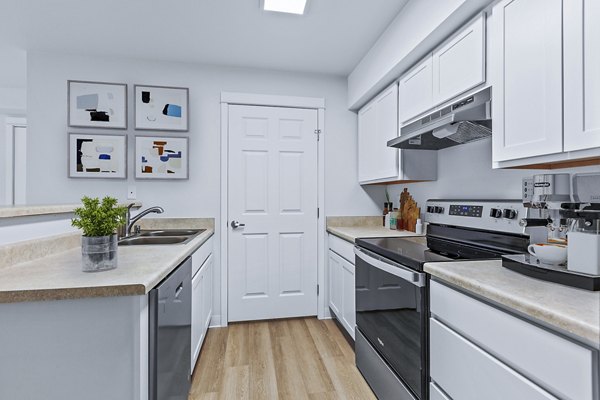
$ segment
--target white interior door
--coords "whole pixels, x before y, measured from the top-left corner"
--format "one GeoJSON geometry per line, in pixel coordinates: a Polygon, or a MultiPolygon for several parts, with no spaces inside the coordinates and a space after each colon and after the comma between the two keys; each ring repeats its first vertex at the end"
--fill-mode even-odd
{"type": "Polygon", "coordinates": [[[317,315],[317,134],[317,110],[290,108],[231,105],[229,109],[228,182],[228,321],[268,319],[312,315],[317,315]],[[235,228],[235,223],[244,224],[235,228]]]}

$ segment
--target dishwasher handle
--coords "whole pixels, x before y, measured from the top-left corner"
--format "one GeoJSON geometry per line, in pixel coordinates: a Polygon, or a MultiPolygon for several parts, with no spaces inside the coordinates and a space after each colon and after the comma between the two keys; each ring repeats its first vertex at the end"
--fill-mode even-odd
{"type": "Polygon", "coordinates": [[[416,286],[421,287],[425,286],[426,274],[415,271],[402,265],[382,258],[373,253],[355,246],[354,251],[356,256],[371,266],[377,268],[402,279],[416,286]]]}
{"type": "Polygon", "coordinates": [[[175,299],[179,299],[179,297],[184,288],[183,282],[181,282],[178,286],[175,291],[175,299]]]}

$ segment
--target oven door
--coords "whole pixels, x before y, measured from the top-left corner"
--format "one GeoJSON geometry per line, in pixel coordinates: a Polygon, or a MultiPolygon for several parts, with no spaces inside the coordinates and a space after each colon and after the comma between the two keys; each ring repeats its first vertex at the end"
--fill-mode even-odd
{"type": "Polygon", "coordinates": [[[426,274],[410,269],[362,248],[355,247],[355,263],[356,323],[359,331],[412,394],[417,399],[426,399],[428,373],[427,368],[427,333],[428,303],[426,274]]]}

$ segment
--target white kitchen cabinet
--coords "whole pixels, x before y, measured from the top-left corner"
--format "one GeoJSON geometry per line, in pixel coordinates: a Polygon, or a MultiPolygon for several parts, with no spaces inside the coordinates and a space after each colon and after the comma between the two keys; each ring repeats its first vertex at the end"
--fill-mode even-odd
{"type": "Polygon", "coordinates": [[[341,315],[343,301],[342,296],[343,294],[342,289],[343,285],[342,276],[342,267],[343,259],[336,253],[330,250],[328,260],[329,278],[329,306],[336,316],[341,315]]]}
{"type": "Polygon", "coordinates": [[[521,399],[554,398],[585,400],[598,400],[598,380],[597,351],[547,330],[433,280],[430,286],[430,306],[432,318],[430,322],[430,342],[431,380],[454,400],[486,398],[517,398],[521,399]]]}
{"type": "Polygon", "coordinates": [[[486,79],[486,15],[481,13],[448,39],[401,77],[399,81],[399,123],[403,125],[439,105],[485,83],[486,79]]]}
{"type": "Polygon", "coordinates": [[[355,268],[353,260],[353,244],[337,237],[329,234],[329,247],[328,266],[329,272],[328,277],[329,283],[328,287],[329,305],[330,309],[343,327],[354,340],[355,334],[355,314],[356,310],[355,303],[355,268]]]}
{"type": "Polygon", "coordinates": [[[399,83],[399,121],[402,124],[433,107],[434,106],[433,89],[433,62],[432,55],[430,54],[400,78],[399,83]]]}
{"type": "Polygon", "coordinates": [[[209,327],[212,314],[213,282],[213,276],[214,264],[212,252],[212,237],[196,251],[192,256],[192,267],[195,272],[192,279],[192,315],[191,338],[191,372],[193,373],[203,342],[209,327]]]}
{"type": "Polygon", "coordinates": [[[342,323],[346,328],[353,339],[355,336],[356,309],[355,302],[355,265],[344,260],[342,264],[342,275],[343,287],[342,291],[343,295],[342,304],[342,323]]]}
{"type": "Polygon", "coordinates": [[[494,6],[492,20],[492,58],[490,68],[493,75],[493,161],[497,162],[563,152],[562,69],[562,0],[504,0],[494,6]]]}
{"type": "Polygon", "coordinates": [[[563,9],[564,15],[564,151],[574,151],[600,147],[600,2],[596,0],[569,0],[563,9]]]}
{"type": "Polygon", "coordinates": [[[358,114],[358,147],[359,183],[363,184],[423,180],[421,181],[433,180],[437,179],[437,154],[432,151],[400,150],[386,146],[388,141],[398,136],[398,84],[394,83],[361,109],[358,114]]]}
{"type": "Polygon", "coordinates": [[[485,14],[481,14],[472,21],[433,52],[432,59],[433,81],[433,104],[438,105],[459,95],[486,82],[486,77],[485,14]]]}
{"type": "Polygon", "coordinates": [[[430,327],[430,367],[431,379],[439,386],[454,400],[509,399],[545,400],[558,399],[492,356],[468,341],[458,334],[436,320],[431,320],[430,327]]]}
{"type": "Polygon", "coordinates": [[[394,178],[398,176],[398,150],[387,146],[387,141],[392,139],[398,135],[397,104],[398,89],[397,84],[393,84],[380,94],[358,112],[359,132],[358,160],[359,164],[359,181],[364,182],[387,178],[394,178]]]}

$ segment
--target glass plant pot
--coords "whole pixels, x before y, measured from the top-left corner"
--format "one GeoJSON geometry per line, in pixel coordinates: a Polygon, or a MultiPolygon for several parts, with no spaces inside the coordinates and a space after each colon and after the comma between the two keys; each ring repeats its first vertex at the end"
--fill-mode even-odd
{"type": "Polygon", "coordinates": [[[90,237],[82,236],[82,270],[85,272],[96,272],[114,269],[117,267],[118,241],[118,236],[116,234],[108,236],[90,237]]]}

